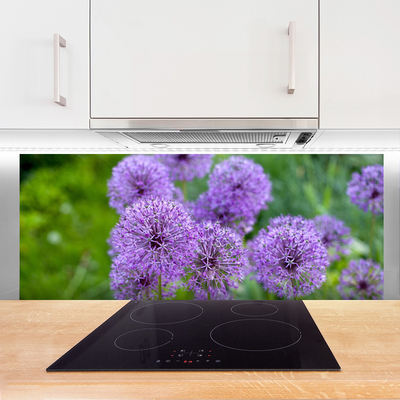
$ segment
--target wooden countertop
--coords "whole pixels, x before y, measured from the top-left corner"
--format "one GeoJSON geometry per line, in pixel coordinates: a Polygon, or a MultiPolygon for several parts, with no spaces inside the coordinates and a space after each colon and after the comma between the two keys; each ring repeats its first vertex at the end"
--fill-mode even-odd
{"type": "Polygon", "coordinates": [[[224,372],[72,372],[46,373],[47,367],[124,305],[127,301],[0,301],[0,399],[221,399],[323,399],[327,398],[338,399],[350,398],[365,399],[400,399],[400,301],[342,301],[304,301],[307,307],[336,358],[342,368],[341,372],[258,372],[254,371],[224,372]]]}

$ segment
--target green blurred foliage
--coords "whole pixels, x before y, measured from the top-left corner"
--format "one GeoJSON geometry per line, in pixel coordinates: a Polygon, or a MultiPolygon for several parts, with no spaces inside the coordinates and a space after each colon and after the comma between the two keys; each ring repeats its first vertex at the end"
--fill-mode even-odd
{"type": "MultiPolygon", "coordinates": [[[[20,299],[113,299],[109,287],[110,260],[107,241],[110,231],[118,220],[118,214],[108,205],[107,181],[111,176],[112,169],[125,155],[61,155],[21,155],[20,220],[20,299]]],[[[272,181],[274,200],[259,215],[253,231],[246,236],[245,240],[249,240],[262,228],[267,228],[269,219],[281,214],[301,215],[307,218],[312,218],[319,214],[330,214],[343,221],[351,228],[351,235],[355,238],[351,247],[351,254],[332,264],[327,271],[327,282],[306,299],[340,299],[336,289],[342,269],[347,267],[349,260],[360,258],[371,258],[383,265],[383,216],[377,216],[370,248],[372,215],[361,210],[351,202],[346,194],[347,184],[353,172],[359,172],[364,165],[383,164],[383,155],[281,155],[269,154],[265,155],[246,155],[262,166],[272,181]]],[[[248,278],[235,292],[235,299],[275,299],[274,295],[265,292],[255,280],[248,278]]],[[[207,178],[187,182],[187,200],[196,200],[199,194],[207,190],[207,178]]],[[[180,290],[177,299],[191,299],[193,294],[180,290]]],[[[226,155],[214,155],[214,165],[230,156],[226,155]]]]}

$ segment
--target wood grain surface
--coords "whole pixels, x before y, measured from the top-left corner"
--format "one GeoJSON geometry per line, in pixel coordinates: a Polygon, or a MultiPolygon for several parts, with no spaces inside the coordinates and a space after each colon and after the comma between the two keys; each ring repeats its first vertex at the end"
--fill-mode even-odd
{"type": "Polygon", "coordinates": [[[127,301],[0,301],[0,399],[222,399],[377,399],[400,399],[400,301],[341,301],[304,301],[307,307],[336,358],[342,368],[341,372],[262,372],[258,371],[212,372],[67,372],[47,373],[46,368],[124,305],[127,301]]]}

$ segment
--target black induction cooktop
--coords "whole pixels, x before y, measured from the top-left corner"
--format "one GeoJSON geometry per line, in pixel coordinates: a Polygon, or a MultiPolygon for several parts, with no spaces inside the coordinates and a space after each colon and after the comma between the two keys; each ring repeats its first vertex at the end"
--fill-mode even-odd
{"type": "Polygon", "coordinates": [[[214,301],[131,301],[50,366],[46,371],[92,371],[209,370],[312,370],[339,371],[340,367],[304,304],[301,300],[255,301],[214,301]]]}

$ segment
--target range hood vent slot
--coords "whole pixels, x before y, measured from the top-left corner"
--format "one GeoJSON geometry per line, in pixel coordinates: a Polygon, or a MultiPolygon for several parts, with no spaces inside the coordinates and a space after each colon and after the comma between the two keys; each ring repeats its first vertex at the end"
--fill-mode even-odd
{"type": "Polygon", "coordinates": [[[217,130],[193,130],[189,131],[149,131],[145,132],[131,131],[127,131],[121,132],[127,137],[140,143],[146,144],[159,143],[229,143],[244,144],[242,143],[257,144],[267,143],[274,144],[285,143],[290,132],[285,132],[279,131],[275,132],[258,130],[234,131],[225,130],[221,131],[217,130]]]}

